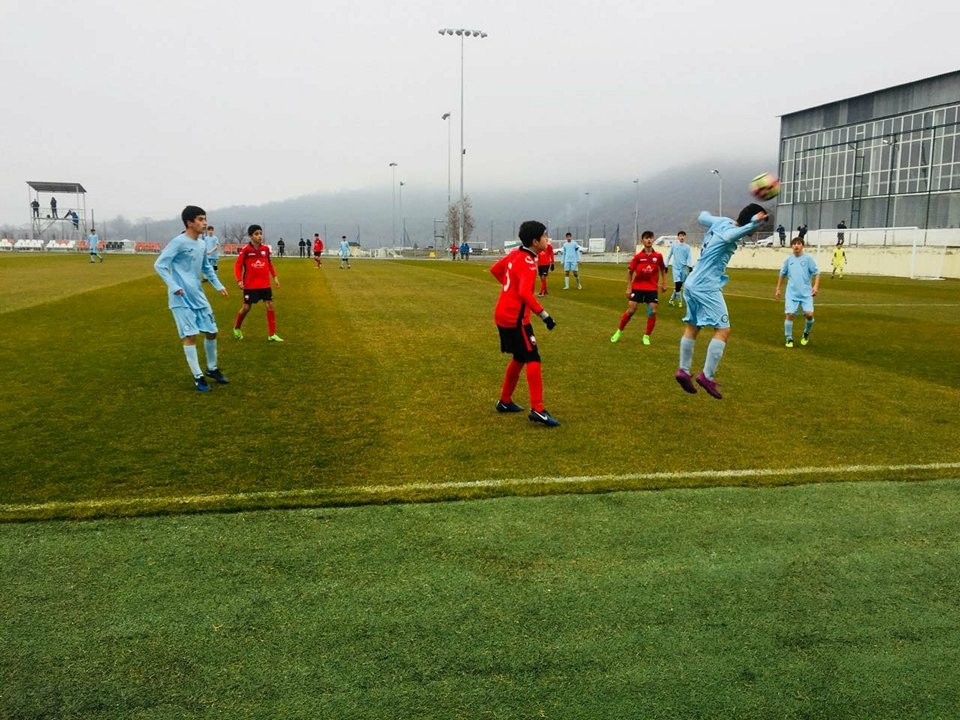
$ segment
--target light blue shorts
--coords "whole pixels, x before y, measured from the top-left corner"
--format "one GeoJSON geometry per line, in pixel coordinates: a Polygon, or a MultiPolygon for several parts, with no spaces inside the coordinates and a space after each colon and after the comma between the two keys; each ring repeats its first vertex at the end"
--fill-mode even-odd
{"type": "Polygon", "coordinates": [[[799,305],[803,313],[812,313],[814,310],[813,298],[810,296],[800,297],[788,294],[785,299],[785,314],[795,314],[796,310],[799,305]]]}
{"type": "Polygon", "coordinates": [[[578,263],[574,262],[575,263],[567,263],[565,262],[563,266],[564,271],[569,272],[569,271],[578,272],[578,263]]]}
{"type": "Polygon", "coordinates": [[[686,268],[686,266],[672,266],[672,274],[674,282],[684,282],[688,275],[686,268]]]}
{"type": "Polygon", "coordinates": [[[730,328],[729,316],[725,300],[720,290],[700,292],[684,286],[682,294],[687,306],[682,322],[698,327],[710,326],[716,329],[730,328]]]}
{"type": "Polygon", "coordinates": [[[207,309],[197,310],[185,307],[171,308],[180,338],[198,335],[200,332],[213,334],[219,332],[212,311],[207,309]]]}

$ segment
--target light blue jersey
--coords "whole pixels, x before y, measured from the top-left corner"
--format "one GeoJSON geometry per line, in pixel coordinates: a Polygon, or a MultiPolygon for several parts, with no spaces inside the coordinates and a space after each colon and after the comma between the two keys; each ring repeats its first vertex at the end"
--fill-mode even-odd
{"type": "Polygon", "coordinates": [[[348,241],[345,240],[340,243],[340,253],[341,259],[345,260],[349,258],[350,254],[350,246],[348,241]]]}
{"type": "Polygon", "coordinates": [[[201,239],[192,239],[185,234],[181,234],[171,240],[163,250],[155,263],[155,270],[168,286],[168,307],[172,309],[183,308],[212,311],[211,305],[201,287],[201,272],[218,292],[224,289],[206,253],[206,242],[201,239]],[[177,290],[182,290],[183,294],[177,294],[177,290]]]}
{"type": "Polygon", "coordinates": [[[578,264],[581,256],[582,248],[575,242],[571,240],[564,243],[561,247],[560,251],[564,268],[564,270],[569,270],[573,271],[578,269],[578,264]]]}
{"type": "Polygon", "coordinates": [[[812,256],[805,253],[798,256],[792,255],[786,258],[779,274],[788,279],[785,294],[785,312],[789,314],[794,312],[799,304],[805,312],[813,312],[813,300],[811,282],[813,278],[819,275],[819,270],[812,256]]]}
{"type": "Polygon", "coordinates": [[[97,234],[90,234],[88,237],[89,252],[92,254],[96,254],[98,252],[99,238],[97,234]]]}
{"type": "Polygon", "coordinates": [[[206,251],[211,260],[216,262],[220,255],[220,243],[219,238],[215,235],[205,235],[205,243],[206,251]]]}
{"type": "Polygon", "coordinates": [[[692,266],[692,258],[690,246],[685,242],[675,241],[671,246],[667,259],[665,264],[672,268],[673,277],[675,282],[683,282],[686,278],[688,273],[687,268],[692,266]]]}
{"type": "Polygon", "coordinates": [[[687,303],[687,311],[682,322],[699,327],[709,326],[719,329],[730,328],[729,315],[721,290],[729,278],[724,272],[741,238],[756,230],[760,223],[751,222],[739,227],[730,218],[713,216],[705,211],[698,218],[698,222],[708,229],[704,238],[699,260],[683,286],[683,296],[687,303]]]}
{"type": "Polygon", "coordinates": [[[685,288],[701,291],[720,290],[727,282],[729,278],[724,271],[737,247],[739,240],[753,232],[759,227],[760,223],[750,222],[740,227],[730,218],[713,216],[705,211],[698,218],[698,222],[708,229],[704,238],[699,259],[685,284],[685,288]]]}

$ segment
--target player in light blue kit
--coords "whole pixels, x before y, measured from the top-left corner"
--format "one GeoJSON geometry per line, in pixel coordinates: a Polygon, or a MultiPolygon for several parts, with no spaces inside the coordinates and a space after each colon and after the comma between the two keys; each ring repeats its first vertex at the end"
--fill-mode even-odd
{"type": "Polygon", "coordinates": [[[228,296],[227,290],[220,281],[207,255],[205,240],[202,236],[206,227],[205,210],[196,206],[186,206],[181,215],[185,228],[184,232],[171,240],[163,250],[155,263],[155,270],[168,286],[168,305],[174,317],[185,355],[198,391],[205,392],[211,390],[200,367],[196,343],[197,335],[202,332],[205,336],[204,343],[207,365],[206,375],[221,384],[229,383],[217,366],[217,328],[211,305],[202,289],[200,280],[201,272],[221,295],[228,296]]]}
{"type": "Polygon", "coordinates": [[[89,253],[89,261],[91,264],[95,262],[95,258],[98,258],[101,264],[104,260],[103,256],[99,253],[99,238],[96,232],[95,228],[91,228],[91,231],[88,237],[89,253]]]}
{"type": "Polygon", "coordinates": [[[207,226],[205,239],[206,252],[212,264],[214,272],[218,272],[218,261],[221,251],[221,244],[214,231],[214,225],[207,226]]]}
{"type": "Polygon", "coordinates": [[[818,293],[820,278],[820,272],[812,256],[804,253],[805,242],[803,238],[796,237],[791,240],[792,255],[786,258],[778,276],[775,298],[779,299],[783,277],[787,278],[785,301],[785,319],[784,323],[785,345],[788,349],[794,347],[793,334],[793,321],[796,310],[799,305],[806,319],[804,332],[800,341],[801,345],[806,346],[814,323],[814,306],[813,299],[818,293]]]}
{"type": "Polygon", "coordinates": [[[576,283],[577,290],[583,289],[578,274],[578,266],[581,254],[581,248],[572,238],[572,234],[568,232],[565,236],[565,241],[560,250],[564,271],[564,290],[569,289],[569,277],[572,271],[576,283]]]}
{"type": "Polygon", "coordinates": [[[683,319],[685,325],[680,344],[680,363],[674,378],[687,393],[697,393],[690,371],[696,339],[701,328],[707,326],[714,327],[714,334],[708,346],[704,368],[695,378],[696,382],[715,398],[723,398],[713,377],[723,354],[730,331],[729,315],[722,291],[729,278],[724,271],[742,238],[755,232],[767,218],[767,213],[758,204],[751,204],[742,209],[736,221],[729,218],[713,216],[702,211],[697,221],[707,229],[698,262],[685,282],[682,293],[687,303],[687,311],[683,319]]]}
{"type": "Polygon", "coordinates": [[[686,244],[686,231],[680,230],[677,234],[677,240],[672,244],[665,264],[671,268],[675,286],[674,290],[669,299],[668,304],[673,306],[676,299],[678,308],[683,308],[682,287],[692,267],[692,258],[690,246],[686,244]]]}
{"type": "Polygon", "coordinates": [[[345,235],[341,239],[339,250],[341,259],[340,262],[339,269],[343,269],[344,263],[346,263],[347,270],[351,268],[349,259],[350,255],[350,246],[345,235]]]}

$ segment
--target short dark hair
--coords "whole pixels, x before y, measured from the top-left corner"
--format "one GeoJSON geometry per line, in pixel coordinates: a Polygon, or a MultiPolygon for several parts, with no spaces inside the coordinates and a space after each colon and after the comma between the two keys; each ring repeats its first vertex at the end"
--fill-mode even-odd
{"type": "Polygon", "coordinates": [[[206,215],[205,210],[198,206],[188,205],[182,210],[181,217],[185,227],[191,222],[201,215],[206,215]]]}
{"type": "Polygon", "coordinates": [[[755,203],[751,203],[743,208],[740,212],[737,218],[737,223],[739,226],[743,226],[750,222],[755,215],[765,211],[763,207],[755,203]]]}
{"type": "Polygon", "coordinates": [[[546,231],[546,226],[541,222],[533,220],[523,221],[519,229],[518,236],[523,246],[528,247],[536,240],[540,238],[546,231]]]}
{"type": "Polygon", "coordinates": [[[341,238],[342,239],[346,239],[346,235],[342,235],[341,238]]]}
{"type": "Polygon", "coordinates": [[[791,239],[790,244],[792,245],[795,243],[800,243],[801,245],[805,245],[805,239],[798,236],[791,239]]]}
{"type": "Polygon", "coordinates": [[[262,231],[262,227],[257,224],[251,224],[247,230],[247,235],[251,237],[257,231],[262,231]]]}
{"type": "Polygon", "coordinates": [[[686,236],[686,232],[683,230],[679,230],[677,234],[678,237],[681,236],[681,235],[686,236]]]}
{"type": "Polygon", "coordinates": [[[653,231],[647,230],[645,230],[641,235],[641,239],[653,238],[655,236],[654,235],[653,231]]]}
{"type": "Polygon", "coordinates": [[[208,225],[207,228],[208,231],[212,231],[216,228],[212,225],[208,225]]]}
{"type": "Polygon", "coordinates": [[[572,233],[568,232],[565,235],[565,237],[572,237],[572,233]]]}

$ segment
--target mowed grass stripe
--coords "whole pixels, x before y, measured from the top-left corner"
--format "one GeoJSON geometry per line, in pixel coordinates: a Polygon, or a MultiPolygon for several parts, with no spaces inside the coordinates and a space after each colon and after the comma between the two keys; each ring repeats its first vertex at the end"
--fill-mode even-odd
{"type": "Polygon", "coordinates": [[[887,465],[860,465],[828,467],[764,468],[678,472],[634,473],[615,475],[566,477],[542,477],[408,483],[404,485],[376,485],[357,488],[303,489],[173,497],[134,497],[72,502],[53,502],[38,504],[0,505],[0,512],[22,518],[27,513],[110,511],[141,506],[169,509],[178,507],[199,509],[237,503],[267,500],[294,500],[321,496],[331,505],[336,505],[337,496],[355,503],[357,496],[395,498],[404,492],[512,488],[516,490],[555,485],[623,488],[637,482],[647,488],[661,488],[665,485],[689,487],[698,481],[709,480],[713,486],[720,480],[749,482],[771,478],[786,479],[790,485],[809,482],[808,476],[835,481],[841,477],[856,475],[872,478],[878,476],[916,479],[946,479],[952,471],[960,470],[960,462],[887,465]]]}

